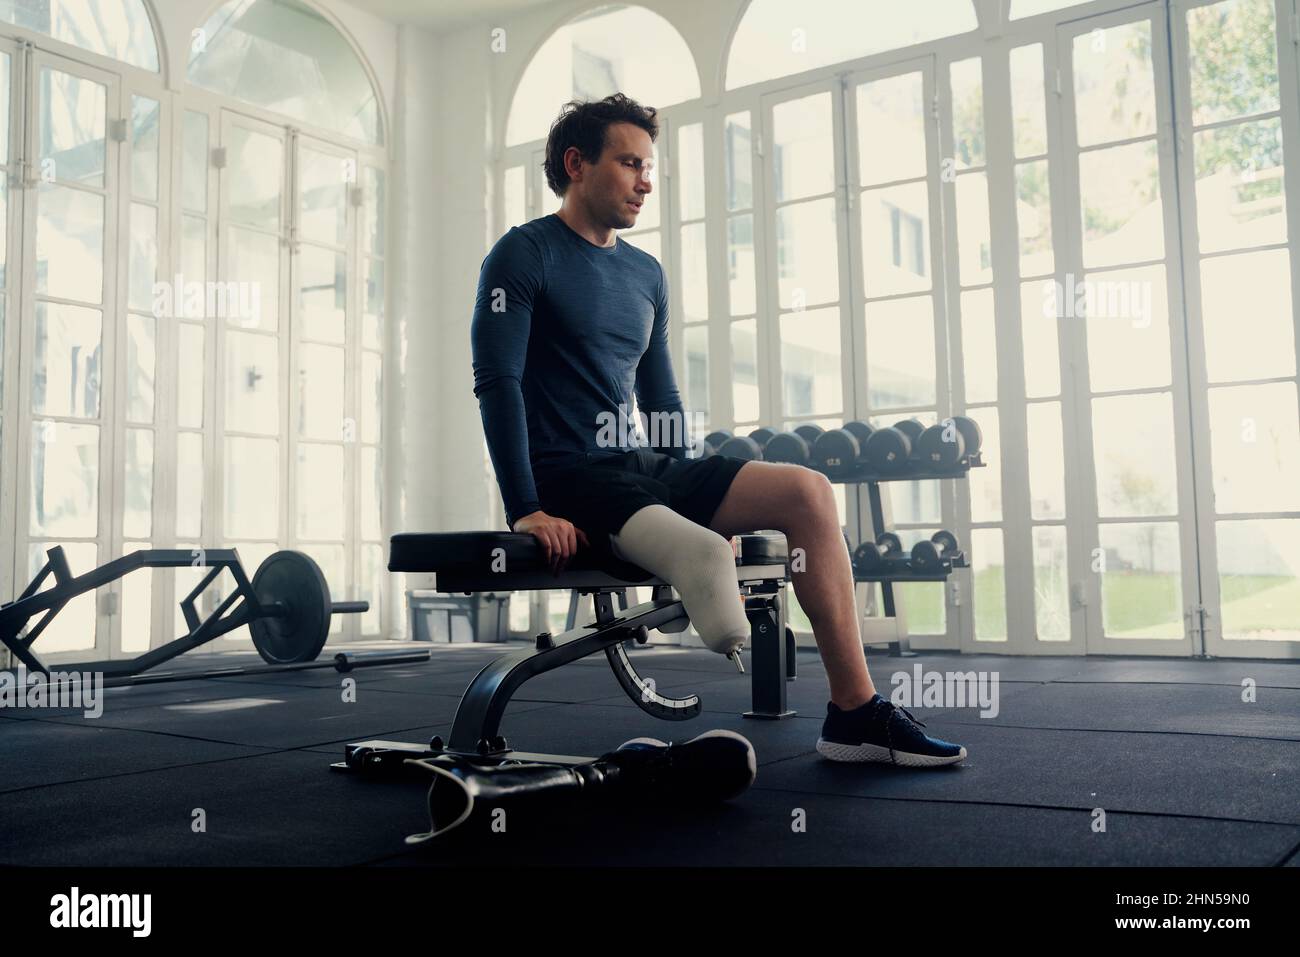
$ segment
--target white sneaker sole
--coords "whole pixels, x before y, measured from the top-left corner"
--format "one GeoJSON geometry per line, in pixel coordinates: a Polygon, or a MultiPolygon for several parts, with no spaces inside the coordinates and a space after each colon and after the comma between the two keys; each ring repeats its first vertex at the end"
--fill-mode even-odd
{"type": "Polygon", "coordinates": [[[899,751],[894,751],[892,759],[889,748],[870,744],[850,745],[819,739],[817,745],[817,751],[826,758],[836,761],[865,763],[870,762],[892,764],[909,767],[929,767],[953,764],[964,760],[968,754],[963,746],[958,754],[950,757],[932,756],[899,751]]]}

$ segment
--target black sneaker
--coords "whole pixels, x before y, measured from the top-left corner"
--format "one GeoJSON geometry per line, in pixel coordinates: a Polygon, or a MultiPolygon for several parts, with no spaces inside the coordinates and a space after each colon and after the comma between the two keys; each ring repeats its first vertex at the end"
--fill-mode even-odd
{"type": "Polygon", "coordinates": [[[842,710],[832,702],[828,703],[828,711],[816,750],[830,760],[846,762],[879,762],[911,767],[926,767],[952,764],[965,760],[967,753],[963,746],[926,736],[918,726],[925,727],[907,709],[899,707],[877,693],[872,700],[851,711],[842,710]]]}

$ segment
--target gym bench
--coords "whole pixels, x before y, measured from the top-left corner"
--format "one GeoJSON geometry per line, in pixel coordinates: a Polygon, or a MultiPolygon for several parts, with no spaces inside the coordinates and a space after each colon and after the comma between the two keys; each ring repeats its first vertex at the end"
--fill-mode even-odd
{"type": "MultiPolygon", "coordinates": [[[[435,736],[427,747],[403,742],[369,741],[345,745],[345,761],[331,766],[337,769],[374,772],[397,770],[407,758],[459,755],[484,764],[523,761],[573,765],[593,758],[511,751],[499,728],[511,696],[529,679],[603,650],[620,685],[637,706],[658,719],[681,722],[700,713],[700,698],[694,694],[674,699],[660,693],[637,672],[623,647],[626,641],[646,644],[649,631],[681,632],[690,622],[671,586],[635,565],[614,560],[598,564],[589,551],[580,552],[558,576],[550,572],[543,547],[529,534],[502,532],[469,532],[440,534],[406,533],[392,536],[388,570],[393,572],[434,574],[438,592],[463,593],[565,589],[593,597],[595,619],[554,637],[547,631],[536,635],[535,648],[505,653],[482,669],[470,683],[458,706],[448,741],[435,736]],[[651,600],[626,608],[626,588],[651,587],[651,600]]],[[[744,717],[777,720],[795,716],[787,706],[785,683],[795,677],[794,633],[786,624],[784,589],[788,579],[786,539],[780,533],[755,533],[734,538],[738,594],[743,594],[750,627],[752,708],[744,717]]]]}

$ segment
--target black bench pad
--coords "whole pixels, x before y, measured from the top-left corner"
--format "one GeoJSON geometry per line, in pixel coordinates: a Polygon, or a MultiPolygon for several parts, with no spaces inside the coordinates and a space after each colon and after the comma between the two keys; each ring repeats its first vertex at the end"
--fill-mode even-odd
{"type": "MultiPolygon", "coordinates": [[[[545,552],[531,534],[491,531],[442,533],[400,533],[392,536],[388,568],[389,572],[478,574],[501,573],[505,584],[511,572],[547,571],[545,552]]],[[[787,562],[787,544],[784,535],[776,532],[761,532],[737,536],[737,566],[783,564],[787,562]]],[[[644,581],[654,578],[651,574],[629,563],[598,561],[591,549],[581,547],[568,566],[569,571],[604,571],[629,581],[644,581]]]]}

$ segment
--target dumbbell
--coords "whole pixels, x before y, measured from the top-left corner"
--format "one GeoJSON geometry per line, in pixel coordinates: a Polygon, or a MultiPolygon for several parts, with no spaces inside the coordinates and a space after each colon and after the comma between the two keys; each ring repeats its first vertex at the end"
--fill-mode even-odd
{"type": "Polygon", "coordinates": [[[869,469],[883,475],[897,474],[905,471],[912,455],[912,441],[907,433],[894,426],[875,430],[866,441],[863,447],[861,456],[869,469]]]}
{"type": "Polygon", "coordinates": [[[817,437],[812,446],[810,463],[811,467],[832,477],[844,476],[857,470],[861,465],[865,465],[863,450],[866,442],[874,430],[870,426],[858,421],[846,422],[841,429],[827,430],[817,437]]]}
{"type": "Polygon", "coordinates": [[[922,434],[926,431],[925,425],[916,418],[911,418],[895,423],[893,427],[907,435],[911,443],[914,452],[922,434]]]}
{"type": "Polygon", "coordinates": [[[889,565],[900,562],[904,556],[901,540],[896,534],[888,532],[879,536],[875,542],[863,542],[854,550],[851,563],[856,574],[868,576],[878,574],[887,570],[889,565]]]}
{"type": "Polygon", "coordinates": [[[911,564],[914,571],[921,572],[929,572],[939,569],[944,559],[951,559],[958,551],[958,541],[951,532],[944,530],[933,535],[929,541],[918,541],[913,547],[911,554],[911,564]]]}
{"type": "Polygon", "coordinates": [[[974,419],[964,416],[952,416],[953,422],[963,438],[965,445],[965,451],[967,455],[974,455],[982,449],[982,432],[979,425],[974,419]]]}
{"type": "Polygon", "coordinates": [[[795,432],[784,432],[773,437],[763,449],[763,456],[765,461],[788,463],[800,465],[807,465],[810,460],[811,449],[807,439],[795,432]]]}
{"type": "Polygon", "coordinates": [[[732,434],[726,430],[717,430],[705,436],[701,450],[700,458],[704,458],[717,454],[722,445],[728,440],[732,438],[732,434]]]}
{"type": "Polygon", "coordinates": [[[938,471],[954,468],[963,458],[966,451],[964,436],[956,427],[952,420],[946,420],[946,424],[940,423],[925,430],[916,444],[915,459],[926,467],[938,471]]]}
{"type": "Polygon", "coordinates": [[[717,450],[717,454],[729,457],[753,461],[763,459],[763,450],[759,443],[750,436],[735,436],[726,440],[717,450]]]}
{"type": "Polygon", "coordinates": [[[760,427],[750,432],[748,437],[754,440],[762,450],[766,446],[777,433],[773,429],[766,427],[760,427]]]}

